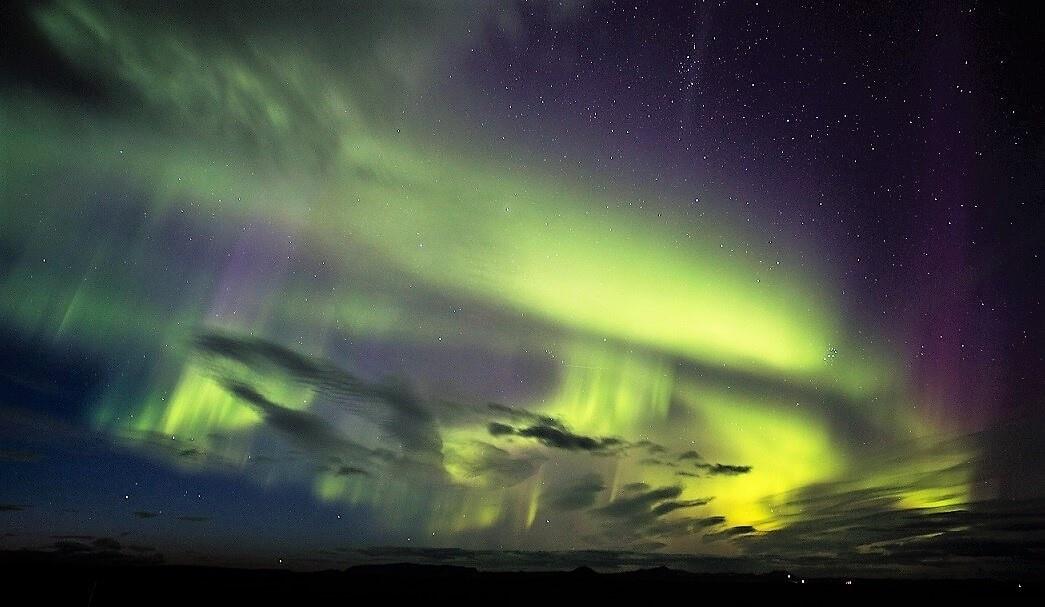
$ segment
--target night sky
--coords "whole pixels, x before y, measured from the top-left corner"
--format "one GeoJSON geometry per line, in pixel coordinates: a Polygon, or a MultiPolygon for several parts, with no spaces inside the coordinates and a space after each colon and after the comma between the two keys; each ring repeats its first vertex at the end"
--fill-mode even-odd
{"type": "Polygon", "coordinates": [[[317,569],[406,560],[514,569],[590,566],[603,570],[665,565],[699,571],[790,571],[936,577],[1039,574],[1045,564],[1045,345],[1042,301],[1045,206],[1041,23],[1016,3],[566,2],[259,2],[101,3],[64,1],[4,4],[0,95],[0,547],[81,559],[317,569]]]}

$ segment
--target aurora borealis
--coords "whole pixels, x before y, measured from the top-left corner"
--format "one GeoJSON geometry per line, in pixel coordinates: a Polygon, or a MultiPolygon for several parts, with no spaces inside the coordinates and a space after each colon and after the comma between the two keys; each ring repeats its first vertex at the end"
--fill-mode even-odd
{"type": "Polygon", "coordinates": [[[1040,568],[1045,551],[1041,312],[1041,102],[1022,78],[1033,36],[1007,9],[979,6],[840,9],[733,4],[323,2],[292,9],[282,1],[166,4],[58,1],[11,5],[0,96],[0,512],[6,549],[99,551],[97,542],[119,558],[308,569],[397,560],[472,562],[489,567],[676,565],[697,570],[798,570],[948,577],[1040,568]]]}

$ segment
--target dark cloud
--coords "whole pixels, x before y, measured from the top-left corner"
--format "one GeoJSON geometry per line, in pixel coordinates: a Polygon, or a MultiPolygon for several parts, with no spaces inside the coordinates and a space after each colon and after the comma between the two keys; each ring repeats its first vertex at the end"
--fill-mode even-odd
{"type": "Polygon", "coordinates": [[[19,512],[27,510],[30,506],[26,504],[0,504],[0,512],[19,512]]]}
{"type": "Polygon", "coordinates": [[[542,497],[542,502],[546,503],[550,508],[563,511],[581,510],[593,506],[598,495],[606,488],[600,475],[592,473],[572,483],[558,487],[554,487],[542,497]]]}
{"type": "Polygon", "coordinates": [[[567,431],[565,424],[558,419],[548,416],[535,413],[520,407],[512,407],[496,403],[489,403],[486,407],[487,410],[496,415],[503,416],[512,421],[518,424],[524,424],[546,426],[556,428],[563,431],[567,431]]]}
{"type": "MultiPolygon", "coordinates": [[[[536,440],[547,447],[569,451],[584,451],[596,454],[608,454],[620,452],[632,446],[628,442],[616,437],[595,437],[578,434],[570,430],[565,423],[552,417],[533,413],[525,409],[509,407],[497,404],[488,404],[487,409],[494,414],[506,417],[517,423],[530,424],[522,428],[517,428],[510,425],[495,421],[488,423],[487,430],[490,435],[496,437],[513,435],[536,440]]],[[[649,448],[664,449],[647,441],[641,441],[649,448]]]]}
{"type": "Polygon", "coordinates": [[[51,545],[55,550],[68,553],[93,552],[120,552],[123,548],[122,544],[116,539],[109,537],[98,537],[86,535],[63,535],[59,536],[52,536],[57,540],[51,545]]]}
{"type": "Polygon", "coordinates": [[[672,514],[680,511],[707,505],[713,498],[709,497],[685,500],[678,499],[684,490],[679,486],[650,488],[644,482],[628,490],[624,491],[615,501],[603,507],[590,512],[604,519],[605,523],[601,528],[601,534],[610,541],[631,543],[668,540],[703,532],[710,527],[719,525],[725,520],[720,517],[677,516],[672,514]]]}
{"type": "Polygon", "coordinates": [[[699,478],[700,476],[699,474],[686,471],[680,470],[675,472],[676,476],[688,477],[695,478],[699,478]]]}
{"type": "Polygon", "coordinates": [[[705,532],[709,529],[725,524],[726,517],[717,515],[704,517],[685,517],[669,520],[659,519],[651,524],[645,531],[649,536],[670,538],[687,536],[705,532]]]}
{"type": "Polygon", "coordinates": [[[629,445],[632,447],[646,450],[649,454],[661,454],[665,453],[669,450],[662,445],[646,439],[642,439],[629,445]]]}
{"type": "Polygon", "coordinates": [[[706,474],[710,476],[722,475],[727,476],[734,476],[746,474],[752,471],[752,466],[723,464],[718,463],[714,464],[698,463],[695,466],[705,471],[706,474]]]}
{"type": "Polygon", "coordinates": [[[782,511],[795,513],[783,517],[780,529],[737,535],[733,540],[750,554],[765,561],[791,566],[797,563],[820,574],[852,573],[857,572],[868,575],[896,575],[900,573],[937,577],[999,575],[1009,577],[1039,571],[1045,566],[1045,499],[979,501],[958,506],[913,508],[905,507],[903,501],[921,480],[916,478],[905,484],[867,488],[844,482],[807,487],[797,492],[783,504],[782,511]]]}
{"type": "Polygon", "coordinates": [[[203,516],[183,515],[185,516],[178,516],[177,520],[185,522],[190,522],[197,523],[208,522],[211,517],[203,516]]]}
{"type": "Polygon", "coordinates": [[[24,549],[11,554],[17,554],[20,560],[30,558],[40,562],[68,562],[112,565],[135,564],[158,564],[163,562],[164,557],[152,547],[139,545],[126,545],[112,537],[85,535],[57,535],[52,537],[55,541],[37,550],[24,549]]]}
{"type": "Polygon", "coordinates": [[[512,426],[496,422],[490,422],[487,427],[488,431],[491,436],[501,436],[514,434],[516,430],[512,426]]]}
{"type": "Polygon", "coordinates": [[[518,436],[535,439],[545,446],[570,451],[579,450],[591,452],[602,451],[618,447],[622,444],[620,440],[615,438],[595,438],[576,434],[558,427],[545,425],[538,425],[521,429],[516,432],[518,436]]]}
{"type": "Polygon", "coordinates": [[[639,516],[643,517],[652,514],[654,505],[659,502],[676,498],[681,494],[682,488],[678,486],[671,486],[653,489],[622,497],[596,511],[602,515],[617,518],[633,518],[639,516]]]}
{"type": "Polygon", "coordinates": [[[758,532],[756,528],[750,525],[739,525],[730,527],[711,533],[706,533],[703,537],[703,541],[708,542],[714,542],[724,540],[735,539],[750,536],[758,532]]]}
{"type": "Polygon", "coordinates": [[[658,458],[654,458],[645,458],[637,462],[641,465],[648,466],[660,466],[664,467],[673,468],[677,467],[677,463],[666,461],[658,458]]]}
{"type": "Polygon", "coordinates": [[[211,334],[198,335],[194,344],[203,359],[209,361],[215,373],[232,383],[242,383],[227,365],[230,361],[244,365],[254,372],[270,377],[284,376],[289,381],[308,387],[318,395],[382,426],[390,437],[394,437],[398,447],[431,464],[437,463],[441,455],[442,441],[431,412],[405,387],[391,383],[373,383],[358,378],[326,360],[304,355],[274,343],[251,337],[211,334]]]}
{"type": "Polygon", "coordinates": [[[667,501],[659,503],[652,509],[652,513],[656,516],[663,515],[677,510],[695,507],[705,505],[710,501],[710,498],[702,499],[675,501],[667,501]]]}
{"type": "Polygon", "coordinates": [[[360,445],[341,435],[323,418],[313,413],[291,409],[275,403],[247,384],[233,381],[225,381],[225,388],[232,394],[258,410],[262,415],[268,425],[296,444],[318,455],[329,457],[345,457],[354,461],[368,461],[375,456],[375,452],[360,445]]]}
{"type": "Polygon", "coordinates": [[[690,450],[679,454],[678,458],[679,460],[692,459],[697,460],[701,459],[700,454],[694,450],[690,450]]]}
{"type": "Polygon", "coordinates": [[[494,445],[481,441],[471,441],[454,449],[449,450],[447,456],[448,464],[463,472],[465,476],[481,481],[484,485],[507,487],[512,486],[529,478],[536,474],[545,460],[544,456],[534,453],[526,453],[515,455],[494,445]]]}
{"type": "Polygon", "coordinates": [[[478,454],[450,454],[445,450],[433,410],[443,423],[457,423],[463,420],[485,421],[488,433],[494,437],[515,437],[533,440],[550,449],[587,452],[596,455],[614,455],[636,447],[655,453],[667,453],[663,446],[644,440],[633,444],[620,438],[591,436],[574,432],[561,420],[520,408],[491,403],[479,408],[447,402],[424,405],[403,387],[387,383],[375,383],[358,378],[323,359],[304,355],[279,345],[251,337],[206,334],[196,337],[195,346],[200,355],[231,393],[259,410],[268,425],[301,447],[321,456],[335,455],[348,460],[348,465],[373,474],[394,458],[399,466],[409,466],[433,478],[444,477],[445,457],[454,457],[467,476],[491,474],[497,478],[483,479],[484,483],[511,485],[531,476],[543,461],[532,456],[514,457],[484,443],[477,448],[478,454]],[[386,438],[405,453],[399,457],[386,449],[371,450],[343,436],[318,414],[284,407],[268,398],[243,377],[242,366],[267,378],[285,377],[288,381],[309,387],[319,395],[378,424],[387,431],[386,438]]]}
{"type": "Polygon", "coordinates": [[[758,532],[756,528],[750,525],[741,525],[737,526],[730,527],[724,530],[724,533],[731,536],[745,535],[754,533],[758,532]]]}
{"type": "Polygon", "coordinates": [[[136,511],[132,513],[136,518],[143,519],[148,519],[157,517],[161,515],[161,512],[140,511],[136,511]]]}
{"type": "Polygon", "coordinates": [[[887,433],[880,424],[874,424],[865,412],[874,409],[876,400],[884,395],[858,398],[844,393],[837,388],[825,385],[791,381],[775,373],[735,366],[726,367],[690,359],[680,362],[677,371],[681,377],[697,378],[701,381],[728,387],[732,391],[760,398],[769,393],[774,394],[777,403],[819,403],[818,412],[823,415],[835,436],[841,441],[856,444],[888,439],[887,433]]]}

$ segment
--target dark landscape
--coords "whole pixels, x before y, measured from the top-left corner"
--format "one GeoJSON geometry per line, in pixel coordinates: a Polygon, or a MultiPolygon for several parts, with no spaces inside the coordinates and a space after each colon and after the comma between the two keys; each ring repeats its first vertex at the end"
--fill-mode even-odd
{"type": "Polygon", "coordinates": [[[466,604],[499,601],[619,600],[659,602],[692,597],[696,600],[834,600],[852,602],[901,595],[905,600],[924,599],[1040,601],[1040,583],[993,580],[905,580],[842,578],[800,578],[781,571],[763,574],[699,574],[663,568],[601,574],[585,567],[570,571],[522,572],[484,572],[469,567],[403,564],[361,565],[341,570],[298,572],[279,570],[212,568],[195,566],[132,566],[59,563],[7,553],[0,557],[9,587],[37,600],[57,600],[64,604],[111,605],[172,604],[195,602],[202,604],[238,603],[255,605],[332,604],[395,598],[435,601],[460,601],[466,604]]]}

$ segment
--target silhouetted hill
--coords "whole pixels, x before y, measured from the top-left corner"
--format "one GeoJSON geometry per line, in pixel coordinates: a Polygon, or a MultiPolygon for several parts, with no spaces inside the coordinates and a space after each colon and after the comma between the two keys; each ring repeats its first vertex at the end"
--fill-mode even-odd
{"type": "Polygon", "coordinates": [[[361,600],[404,598],[436,601],[477,602],[560,599],[660,601],[680,596],[720,596],[793,600],[822,598],[856,600],[888,595],[907,599],[953,597],[1014,601],[1035,594],[1040,586],[988,580],[922,580],[804,579],[781,572],[762,574],[699,574],[662,567],[624,572],[601,573],[584,566],[571,571],[541,571],[525,572],[481,571],[470,567],[405,563],[359,565],[340,570],[312,572],[141,564],[95,560],[77,561],[36,552],[0,551],[0,567],[7,597],[30,596],[35,604],[134,605],[274,605],[344,604],[361,600]]]}

